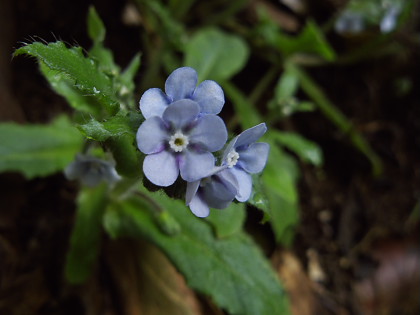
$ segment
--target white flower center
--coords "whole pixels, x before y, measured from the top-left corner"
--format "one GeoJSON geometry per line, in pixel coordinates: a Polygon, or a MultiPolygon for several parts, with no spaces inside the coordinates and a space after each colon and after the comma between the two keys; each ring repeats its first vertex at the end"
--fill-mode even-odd
{"type": "Polygon", "coordinates": [[[229,152],[226,158],[226,161],[229,168],[231,168],[236,165],[240,156],[235,150],[233,150],[229,152]]]}
{"type": "Polygon", "coordinates": [[[178,131],[176,133],[172,135],[169,141],[170,148],[174,151],[177,152],[181,152],[188,146],[189,142],[189,141],[188,137],[183,134],[182,132],[178,131]]]}

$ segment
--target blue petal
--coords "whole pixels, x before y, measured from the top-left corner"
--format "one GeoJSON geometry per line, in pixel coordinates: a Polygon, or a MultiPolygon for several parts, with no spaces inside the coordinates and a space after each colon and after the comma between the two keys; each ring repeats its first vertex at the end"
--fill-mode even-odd
{"type": "Polygon", "coordinates": [[[182,99],[191,97],[197,84],[198,79],[197,72],[193,68],[187,67],[181,67],[172,72],[167,79],[165,83],[165,90],[166,94],[170,97],[172,102],[182,99]]]}
{"type": "Polygon", "coordinates": [[[257,173],[261,172],[264,168],[266,164],[269,152],[270,146],[266,143],[252,143],[247,149],[242,151],[238,150],[239,155],[239,159],[238,163],[243,169],[249,173],[257,173]]]}
{"type": "Polygon", "coordinates": [[[198,180],[196,181],[187,183],[186,194],[186,205],[189,205],[191,201],[196,194],[200,184],[200,180],[198,180]]]}
{"type": "MultiPolygon", "coordinates": [[[[186,205],[190,205],[189,204],[194,197],[196,195],[202,181],[200,180],[196,180],[198,181],[191,182],[187,182],[186,195],[186,205]]],[[[218,166],[219,167],[215,167],[205,176],[202,178],[206,178],[211,176],[225,169],[224,167],[218,166]]],[[[234,181],[237,186],[236,180],[237,179],[232,176],[234,181]]]]}
{"type": "Polygon", "coordinates": [[[179,172],[178,164],[174,155],[166,151],[162,151],[162,152],[145,156],[143,164],[143,171],[145,175],[152,183],[156,185],[165,187],[169,186],[174,183],[178,176],[179,172]]]}
{"type": "Polygon", "coordinates": [[[90,187],[94,187],[98,185],[102,180],[103,179],[102,176],[96,173],[89,172],[87,173],[81,177],[81,181],[83,185],[90,187]]]}
{"type": "Polygon", "coordinates": [[[195,102],[191,100],[187,99],[183,99],[175,102],[168,106],[164,112],[162,117],[165,121],[170,123],[174,129],[179,130],[189,125],[198,116],[199,112],[199,105],[195,102]]]}
{"type": "Polygon", "coordinates": [[[144,121],[140,126],[137,132],[136,138],[138,147],[140,151],[146,154],[150,154],[159,152],[164,149],[165,142],[169,136],[163,121],[161,117],[154,116],[144,121]]]}
{"type": "Polygon", "coordinates": [[[246,146],[251,144],[257,141],[267,130],[266,124],[265,123],[261,123],[261,124],[255,126],[244,131],[239,135],[237,137],[235,145],[235,148],[238,148],[242,146],[246,146]]]}
{"type": "Polygon", "coordinates": [[[223,209],[227,207],[231,203],[235,197],[237,193],[237,183],[235,178],[230,174],[229,175],[225,170],[217,175],[211,177],[211,181],[202,188],[203,198],[210,207],[218,209],[223,209]]]}
{"type": "Polygon", "coordinates": [[[214,166],[215,160],[212,154],[208,152],[196,152],[187,150],[180,159],[179,164],[181,176],[184,180],[188,182],[192,182],[198,180],[207,176],[213,170],[214,166]]]}
{"type": "Polygon", "coordinates": [[[225,125],[222,119],[215,115],[206,115],[201,117],[198,121],[196,126],[191,130],[190,137],[191,143],[198,144],[200,148],[204,149],[211,152],[217,151],[223,147],[227,140],[227,130],[225,125]]]}
{"type": "Polygon", "coordinates": [[[195,90],[192,99],[199,103],[201,109],[201,113],[212,114],[219,114],[225,102],[224,94],[222,89],[215,81],[209,80],[204,80],[195,90]]]}
{"type": "Polygon", "coordinates": [[[236,178],[232,173],[233,172],[227,171],[229,170],[225,168],[216,175],[223,181],[229,183],[229,187],[234,187],[230,190],[236,194],[238,189],[239,183],[236,178]]]}
{"type": "Polygon", "coordinates": [[[232,168],[227,170],[229,171],[235,176],[237,181],[239,184],[238,191],[235,197],[238,201],[243,202],[247,201],[250,197],[252,192],[252,176],[247,173],[239,168],[235,167],[232,168]]]}
{"type": "Polygon", "coordinates": [[[195,215],[198,217],[206,217],[208,216],[210,211],[209,207],[203,199],[202,200],[198,194],[194,195],[194,196],[189,204],[190,209],[194,215],[195,215]]]}
{"type": "Polygon", "coordinates": [[[115,167],[113,166],[111,166],[107,168],[105,173],[104,174],[104,179],[108,182],[112,184],[117,182],[117,181],[121,180],[121,178],[115,169],[115,167]]]}
{"type": "Polygon", "coordinates": [[[153,116],[157,116],[161,117],[164,111],[170,102],[167,96],[160,89],[156,88],[151,88],[144,92],[140,100],[139,104],[141,112],[145,119],[153,116]]]}
{"type": "Polygon", "coordinates": [[[65,177],[69,180],[74,180],[79,178],[84,174],[86,170],[85,165],[78,161],[78,158],[76,158],[76,160],[71,163],[65,168],[64,173],[65,177]]]}

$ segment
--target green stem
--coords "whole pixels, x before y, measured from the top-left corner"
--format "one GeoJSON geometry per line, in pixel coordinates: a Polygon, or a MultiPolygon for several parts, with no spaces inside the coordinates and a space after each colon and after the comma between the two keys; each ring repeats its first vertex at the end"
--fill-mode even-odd
{"type": "Polygon", "coordinates": [[[279,71],[279,67],[277,66],[273,66],[264,76],[258,83],[249,95],[248,99],[250,103],[255,104],[259,103],[258,102],[258,101],[267,90],[270,85],[277,77],[279,71]]]}
{"type": "Polygon", "coordinates": [[[286,67],[290,67],[290,69],[296,73],[299,79],[301,88],[316,104],[322,113],[344,133],[348,135],[350,140],[355,147],[367,157],[371,164],[373,175],[377,176],[381,174],[383,170],[382,162],[378,155],[373,151],[369,144],[359,132],[357,132],[352,124],[341,111],[337,109],[324,93],[319,85],[301,68],[291,63],[286,63],[286,67]]]}
{"type": "MultiPolygon", "coordinates": [[[[225,81],[220,83],[223,87],[225,92],[234,105],[235,111],[237,113],[235,117],[238,117],[242,120],[240,121],[242,128],[245,129],[256,125],[261,122],[260,114],[254,106],[249,100],[247,96],[242,93],[234,84],[228,81],[225,81]]],[[[232,126],[233,123],[237,124],[237,120],[233,120],[229,125],[229,129],[233,129],[234,126],[232,126]]]]}
{"type": "MultiPolygon", "coordinates": [[[[227,5],[226,6],[224,0],[222,2],[224,5],[224,10],[219,13],[210,15],[207,17],[203,23],[204,25],[208,24],[213,25],[218,25],[230,19],[248,3],[248,0],[239,0],[227,2],[229,4],[227,5]]],[[[215,7],[216,2],[209,2],[213,6],[215,7]]],[[[212,8],[208,8],[209,11],[218,12],[214,10],[210,9],[212,8]]]]}
{"type": "Polygon", "coordinates": [[[188,11],[189,11],[192,5],[194,4],[195,0],[170,0],[169,3],[169,7],[172,12],[173,16],[179,20],[183,19],[188,11]]]}

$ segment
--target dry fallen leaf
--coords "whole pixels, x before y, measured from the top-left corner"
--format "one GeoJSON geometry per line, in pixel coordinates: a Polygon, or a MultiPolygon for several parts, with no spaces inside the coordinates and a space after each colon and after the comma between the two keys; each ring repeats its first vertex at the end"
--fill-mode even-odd
{"type": "Polygon", "coordinates": [[[123,240],[111,242],[107,249],[107,259],[111,268],[116,285],[124,305],[125,313],[123,314],[134,315],[146,314],[149,315],[199,315],[203,314],[200,304],[193,290],[188,287],[183,277],[175,268],[161,251],[153,245],[144,241],[138,241],[123,240]]]}

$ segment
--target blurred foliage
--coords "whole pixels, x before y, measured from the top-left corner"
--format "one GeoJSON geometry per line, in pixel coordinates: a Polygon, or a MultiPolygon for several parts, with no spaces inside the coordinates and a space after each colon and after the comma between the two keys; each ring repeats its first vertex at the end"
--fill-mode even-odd
{"type": "Polygon", "coordinates": [[[211,79],[216,81],[220,81],[229,79],[245,66],[249,54],[249,50],[245,41],[240,37],[228,34],[217,29],[212,29],[202,29],[194,34],[185,47],[185,52],[184,65],[194,68],[199,74],[199,81],[206,79],[211,79]]]}
{"type": "Polygon", "coordinates": [[[0,171],[18,171],[22,173],[29,179],[42,176],[46,176],[62,170],[72,161],[74,157],[82,148],[83,138],[75,129],[67,117],[63,116],[53,121],[50,125],[46,126],[40,125],[20,125],[13,123],[4,123],[0,124],[0,171]]]}
{"type": "Polygon", "coordinates": [[[79,284],[85,282],[90,275],[100,249],[100,244],[102,232],[101,224],[107,202],[107,188],[105,184],[102,184],[97,187],[90,189],[85,189],[80,192],[77,202],[78,208],[76,221],[70,243],[70,247],[67,256],[65,271],[66,277],[70,283],[79,284]]]}

